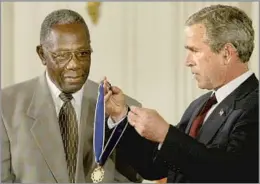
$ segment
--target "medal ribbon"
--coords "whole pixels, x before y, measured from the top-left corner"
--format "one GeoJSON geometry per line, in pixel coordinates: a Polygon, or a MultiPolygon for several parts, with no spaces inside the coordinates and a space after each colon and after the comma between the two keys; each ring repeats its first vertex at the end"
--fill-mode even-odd
{"type": "Polygon", "coordinates": [[[103,82],[101,82],[98,89],[98,94],[95,113],[94,128],[93,149],[94,147],[95,160],[98,165],[103,166],[105,163],[107,159],[114,149],[118,143],[126,128],[128,124],[128,122],[126,123],[122,122],[115,128],[114,129],[111,135],[104,148],[105,128],[105,122],[106,124],[105,117],[105,110],[104,91],[103,82]]]}

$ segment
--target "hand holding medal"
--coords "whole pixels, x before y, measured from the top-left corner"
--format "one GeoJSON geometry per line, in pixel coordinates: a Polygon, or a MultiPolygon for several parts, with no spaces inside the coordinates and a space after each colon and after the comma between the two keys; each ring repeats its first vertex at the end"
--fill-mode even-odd
{"type": "Polygon", "coordinates": [[[126,115],[127,109],[125,103],[124,95],[120,89],[116,87],[112,87],[106,80],[106,78],[99,84],[98,94],[95,113],[94,128],[93,149],[94,147],[95,162],[97,163],[97,167],[96,167],[91,175],[91,180],[92,178],[93,183],[99,183],[104,179],[105,171],[103,167],[107,159],[114,149],[115,148],[128,124],[128,123],[125,124],[121,123],[115,127],[113,131],[104,148],[105,128],[105,114],[108,114],[114,121],[118,121],[121,118],[126,115]]]}
{"type": "Polygon", "coordinates": [[[120,121],[127,113],[127,108],[125,100],[125,97],[122,91],[122,90],[115,86],[111,86],[111,84],[107,81],[106,77],[103,82],[104,84],[105,102],[105,112],[116,122],[120,121]]]}

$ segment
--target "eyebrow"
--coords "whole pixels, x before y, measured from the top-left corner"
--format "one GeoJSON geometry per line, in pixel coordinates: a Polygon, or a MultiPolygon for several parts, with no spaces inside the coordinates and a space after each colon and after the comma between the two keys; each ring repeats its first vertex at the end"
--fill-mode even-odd
{"type": "Polygon", "coordinates": [[[198,50],[198,48],[186,45],[185,44],[184,48],[192,51],[198,50]]]}
{"type": "MultiPolygon", "coordinates": [[[[92,47],[87,47],[81,46],[83,47],[80,47],[74,50],[88,50],[93,51],[92,47]]],[[[61,52],[66,51],[64,52],[68,51],[72,51],[70,49],[64,48],[60,48],[55,51],[56,52],[61,52]]]]}

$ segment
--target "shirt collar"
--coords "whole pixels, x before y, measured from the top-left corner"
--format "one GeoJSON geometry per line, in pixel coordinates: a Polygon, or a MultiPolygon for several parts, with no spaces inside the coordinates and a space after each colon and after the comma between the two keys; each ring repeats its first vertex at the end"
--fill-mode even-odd
{"type": "Polygon", "coordinates": [[[219,104],[222,101],[231,93],[242,84],[245,80],[249,78],[253,73],[252,71],[248,71],[246,72],[233,80],[228,83],[220,88],[218,90],[213,92],[212,94],[215,93],[217,101],[219,104]]]}

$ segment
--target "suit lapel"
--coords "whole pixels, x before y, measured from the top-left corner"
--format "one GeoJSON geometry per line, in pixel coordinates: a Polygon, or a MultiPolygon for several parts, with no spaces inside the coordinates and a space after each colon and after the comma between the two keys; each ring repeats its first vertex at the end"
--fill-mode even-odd
{"type": "Polygon", "coordinates": [[[223,123],[224,123],[226,119],[232,111],[232,105],[224,102],[224,103],[219,104],[216,108],[208,118],[205,122],[201,129],[197,138],[198,141],[206,145],[207,145],[221,127],[223,123]]]}
{"type": "Polygon", "coordinates": [[[39,85],[36,87],[35,92],[30,105],[27,111],[27,115],[34,119],[34,123],[31,129],[31,132],[49,168],[57,182],[64,183],[69,181],[66,162],[64,149],[57,117],[56,112],[52,98],[44,75],[39,78],[39,85]]]}

